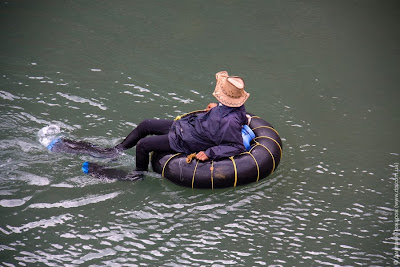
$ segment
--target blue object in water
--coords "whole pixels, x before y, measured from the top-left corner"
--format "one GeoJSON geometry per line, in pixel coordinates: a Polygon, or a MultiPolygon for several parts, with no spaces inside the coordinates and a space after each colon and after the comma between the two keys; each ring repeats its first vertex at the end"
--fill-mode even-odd
{"type": "Polygon", "coordinates": [[[57,138],[53,140],[52,140],[48,146],[47,147],[48,150],[51,151],[52,151],[53,147],[57,142],[61,141],[61,138],[57,138]]]}
{"type": "Polygon", "coordinates": [[[82,171],[86,174],[88,174],[89,170],[89,162],[84,162],[82,166],[82,171]]]}
{"type": "Polygon", "coordinates": [[[249,151],[251,147],[250,142],[255,138],[255,134],[254,133],[248,125],[244,125],[242,129],[242,133],[243,143],[247,151],[249,151]]]}

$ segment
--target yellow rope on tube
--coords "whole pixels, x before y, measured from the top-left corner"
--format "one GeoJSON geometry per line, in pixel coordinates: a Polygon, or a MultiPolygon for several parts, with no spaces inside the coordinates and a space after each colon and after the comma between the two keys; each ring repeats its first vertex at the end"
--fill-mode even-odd
{"type": "Polygon", "coordinates": [[[234,168],[235,174],[235,178],[234,187],[236,187],[237,183],[237,169],[236,164],[232,155],[231,157],[229,157],[232,161],[234,168]]]}
{"type": "Polygon", "coordinates": [[[178,153],[173,155],[165,162],[165,163],[163,167],[162,173],[162,177],[165,178],[164,173],[165,168],[167,164],[171,159],[180,154],[182,153],[178,153]]]}
{"type": "Polygon", "coordinates": [[[267,128],[272,130],[278,135],[280,134],[273,128],[269,126],[259,126],[257,127],[256,127],[250,130],[252,130],[253,131],[260,128],[267,128]]]}
{"type": "Polygon", "coordinates": [[[193,154],[188,155],[186,159],[186,161],[189,165],[196,156],[196,153],[191,153],[193,154]]]}
{"type": "Polygon", "coordinates": [[[260,177],[260,174],[259,167],[258,163],[255,158],[251,153],[249,153],[253,159],[255,163],[257,168],[257,173],[258,171],[256,182],[258,182],[260,177]]]}
{"type": "Polygon", "coordinates": [[[192,182],[192,188],[194,188],[194,183],[195,175],[199,161],[198,159],[193,173],[192,182]]]}
{"type": "Polygon", "coordinates": [[[256,143],[256,144],[250,151],[256,147],[256,146],[260,146],[266,149],[270,154],[273,161],[273,168],[270,174],[272,174],[274,172],[275,168],[275,160],[273,155],[269,149],[265,146],[257,142],[256,143]]]}
{"type": "Polygon", "coordinates": [[[259,167],[258,163],[253,155],[249,152],[245,152],[241,154],[249,154],[253,159],[256,165],[258,174],[257,175],[257,181],[256,179],[257,183],[259,180],[260,170],[259,172],[259,167]]]}
{"type": "Polygon", "coordinates": [[[282,158],[282,149],[279,143],[274,139],[270,137],[266,136],[257,136],[259,137],[255,137],[254,140],[256,140],[258,138],[265,138],[273,140],[278,146],[280,150],[280,158],[282,158]]]}

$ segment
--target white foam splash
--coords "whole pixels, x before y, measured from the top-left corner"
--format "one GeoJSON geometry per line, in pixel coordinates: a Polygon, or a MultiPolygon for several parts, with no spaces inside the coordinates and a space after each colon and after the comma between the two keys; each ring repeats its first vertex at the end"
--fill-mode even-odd
{"type": "Polygon", "coordinates": [[[61,130],[59,126],[54,124],[53,124],[45,127],[40,130],[39,131],[37,135],[40,143],[44,146],[47,147],[51,142],[53,140],[61,133],[61,130]]]}
{"type": "Polygon", "coordinates": [[[50,184],[50,180],[48,178],[36,175],[29,173],[25,173],[21,176],[20,180],[22,180],[26,182],[30,185],[43,186],[49,185],[50,184]]]}

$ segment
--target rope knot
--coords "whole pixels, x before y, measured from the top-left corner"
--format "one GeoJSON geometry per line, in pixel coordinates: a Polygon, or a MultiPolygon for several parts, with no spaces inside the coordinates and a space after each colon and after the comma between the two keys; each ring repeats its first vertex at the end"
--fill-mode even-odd
{"type": "Polygon", "coordinates": [[[188,155],[186,159],[186,161],[189,165],[196,156],[196,153],[191,153],[193,154],[188,155]]]}

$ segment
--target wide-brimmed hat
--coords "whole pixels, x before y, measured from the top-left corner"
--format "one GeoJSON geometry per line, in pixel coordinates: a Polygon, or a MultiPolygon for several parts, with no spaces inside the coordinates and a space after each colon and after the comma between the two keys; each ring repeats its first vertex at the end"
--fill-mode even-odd
{"type": "Polygon", "coordinates": [[[226,106],[231,107],[239,107],[243,105],[248,98],[250,94],[244,90],[245,86],[244,82],[242,78],[238,76],[229,76],[226,71],[221,71],[216,73],[216,77],[217,83],[213,94],[219,102],[226,106]]]}

